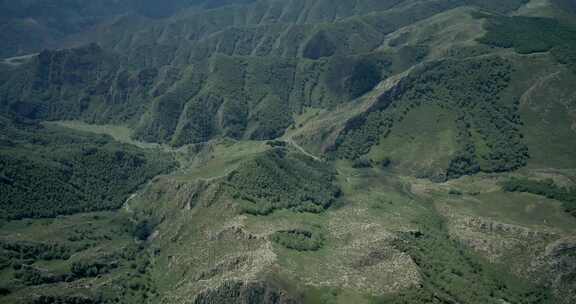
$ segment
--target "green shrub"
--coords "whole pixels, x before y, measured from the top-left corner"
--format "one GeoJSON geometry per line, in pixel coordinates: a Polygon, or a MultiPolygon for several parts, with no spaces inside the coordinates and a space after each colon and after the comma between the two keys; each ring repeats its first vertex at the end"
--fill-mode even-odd
{"type": "Polygon", "coordinates": [[[322,235],[318,232],[313,232],[305,230],[297,229],[292,230],[282,231],[275,232],[272,236],[272,241],[273,241],[289,249],[300,251],[314,251],[318,250],[323,246],[324,242],[322,235]]]}
{"type": "Polygon", "coordinates": [[[95,261],[84,261],[76,262],[72,263],[71,268],[71,272],[75,279],[81,278],[94,277],[104,274],[108,273],[112,270],[118,268],[118,262],[107,259],[102,259],[95,261]]]}
{"type": "Polygon", "coordinates": [[[464,194],[459,190],[455,189],[450,189],[449,192],[450,195],[460,196],[464,194]]]}
{"type": "Polygon", "coordinates": [[[373,166],[373,162],[371,159],[365,158],[360,158],[355,160],[354,159],[352,166],[354,168],[360,169],[363,168],[372,168],[373,166]]]}
{"type": "Polygon", "coordinates": [[[134,229],[134,235],[136,239],[140,241],[144,241],[148,239],[153,232],[154,231],[154,227],[153,223],[148,220],[140,220],[136,225],[134,229]]]}
{"type": "Polygon", "coordinates": [[[1,240],[0,245],[1,251],[5,257],[9,258],[40,260],[50,261],[51,260],[68,260],[73,252],[72,248],[56,243],[45,243],[21,241],[9,241],[1,240]]]}
{"type": "Polygon", "coordinates": [[[392,163],[392,160],[388,157],[386,157],[380,161],[380,167],[384,169],[390,167],[392,163]]]}

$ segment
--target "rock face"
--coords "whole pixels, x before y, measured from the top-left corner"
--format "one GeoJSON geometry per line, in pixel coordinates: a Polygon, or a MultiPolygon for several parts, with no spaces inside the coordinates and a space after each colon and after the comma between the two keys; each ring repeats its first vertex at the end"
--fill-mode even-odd
{"type": "Polygon", "coordinates": [[[230,281],[223,283],[220,287],[202,292],[196,298],[193,303],[196,304],[225,304],[229,303],[248,304],[298,304],[303,302],[292,298],[283,290],[262,282],[244,282],[230,281]]]}
{"type": "Polygon", "coordinates": [[[570,237],[561,239],[551,244],[547,247],[543,256],[532,264],[535,269],[544,271],[549,277],[553,291],[562,299],[562,303],[574,303],[576,300],[576,237],[570,237]]]}

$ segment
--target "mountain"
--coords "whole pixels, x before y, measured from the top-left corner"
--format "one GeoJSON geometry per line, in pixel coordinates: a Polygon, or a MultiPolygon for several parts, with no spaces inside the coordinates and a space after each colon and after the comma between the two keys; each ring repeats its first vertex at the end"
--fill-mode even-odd
{"type": "Polygon", "coordinates": [[[62,46],[68,37],[81,34],[91,29],[113,21],[120,16],[136,15],[152,19],[164,18],[169,17],[184,9],[194,8],[199,9],[210,9],[237,3],[247,3],[253,0],[219,0],[215,1],[201,0],[167,0],[160,3],[153,0],[106,0],[102,1],[70,0],[63,1],[47,0],[32,0],[12,1],[2,0],[0,4],[0,19],[1,37],[5,44],[0,53],[0,57],[12,57],[40,51],[44,48],[56,48],[62,46]]]}
{"type": "Polygon", "coordinates": [[[282,0],[144,0],[68,1],[0,1],[0,83],[0,302],[5,303],[271,303],[573,303],[576,299],[576,107],[576,6],[568,0],[282,0]]]}

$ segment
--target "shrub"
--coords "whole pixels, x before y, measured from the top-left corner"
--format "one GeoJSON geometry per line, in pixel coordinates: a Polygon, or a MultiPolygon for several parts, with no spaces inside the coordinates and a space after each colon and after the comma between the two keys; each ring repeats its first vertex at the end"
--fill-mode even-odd
{"type": "Polygon", "coordinates": [[[352,167],[355,168],[359,169],[362,168],[371,168],[373,167],[373,163],[371,159],[364,158],[360,158],[353,161],[352,167]]]}
{"type": "Polygon", "coordinates": [[[324,242],[322,235],[318,232],[313,232],[305,230],[297,229],[292,229],[294,230],[280,231],[277,232],[272,235],[272,241],[273,241],[289,249],[300,251],[314,251],[318,250],[323,246],[324,242]]]}
{"type": "Polygon", "coordinates": [[[380,167],[384,169],[384,168],[388,168],[392,163],[392,161],[389,157],[385,157],[384,159],[380,161],[380,167]]]}

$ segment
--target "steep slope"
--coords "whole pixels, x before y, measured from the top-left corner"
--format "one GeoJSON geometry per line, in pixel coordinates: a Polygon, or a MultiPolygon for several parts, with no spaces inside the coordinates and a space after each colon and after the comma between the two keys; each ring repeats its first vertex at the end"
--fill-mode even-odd
{"type": "Polygon", "coordinates": [[[185,13],[147,25],[137,17],[123,17],[95,32],[96,36],[84,35],[96,39],[103,49],[94,46],[81,48],[75,52],[63,51],[42,54],[5,86],[10,92],[1,103],[16,103],[13,107],[33,108],[66,102],[63,113],[42,113],[41,119],[67,119],[71,116],[98,123],[110,123],[113,115],[137,130],[136,137],[148,141],[170,143],[177,146],[201,142],[222,135],[237,138],[269,139],[280,136],[292,122],[292,114],[301,112],[304,106],[331,107],[360,97],[389,75],[398,73],[423,59],[428,50],[420,46],[408,46],[393,52],[380,52],[378,47],[388,34],[403,26],[469,2],[463,1],[393,1],[377,2],[364,0],[358,2],[333,6],[321,1],[257,2],[185,13]],[[72,78],[56,79],[56,83],[46,83],[46,73],[61,74],[64,67],[68,73],[93,74],[92,78],[81,83],[72,78]],[[46,86],[42,91],[61,91],[59,95],[37,96],[32,94],[39,82],[46,86]],[[114,51],[123,53],[119,59],[112,59],[114,51]],[[84,105],[89,101],[92,108],[84,105]]]}

